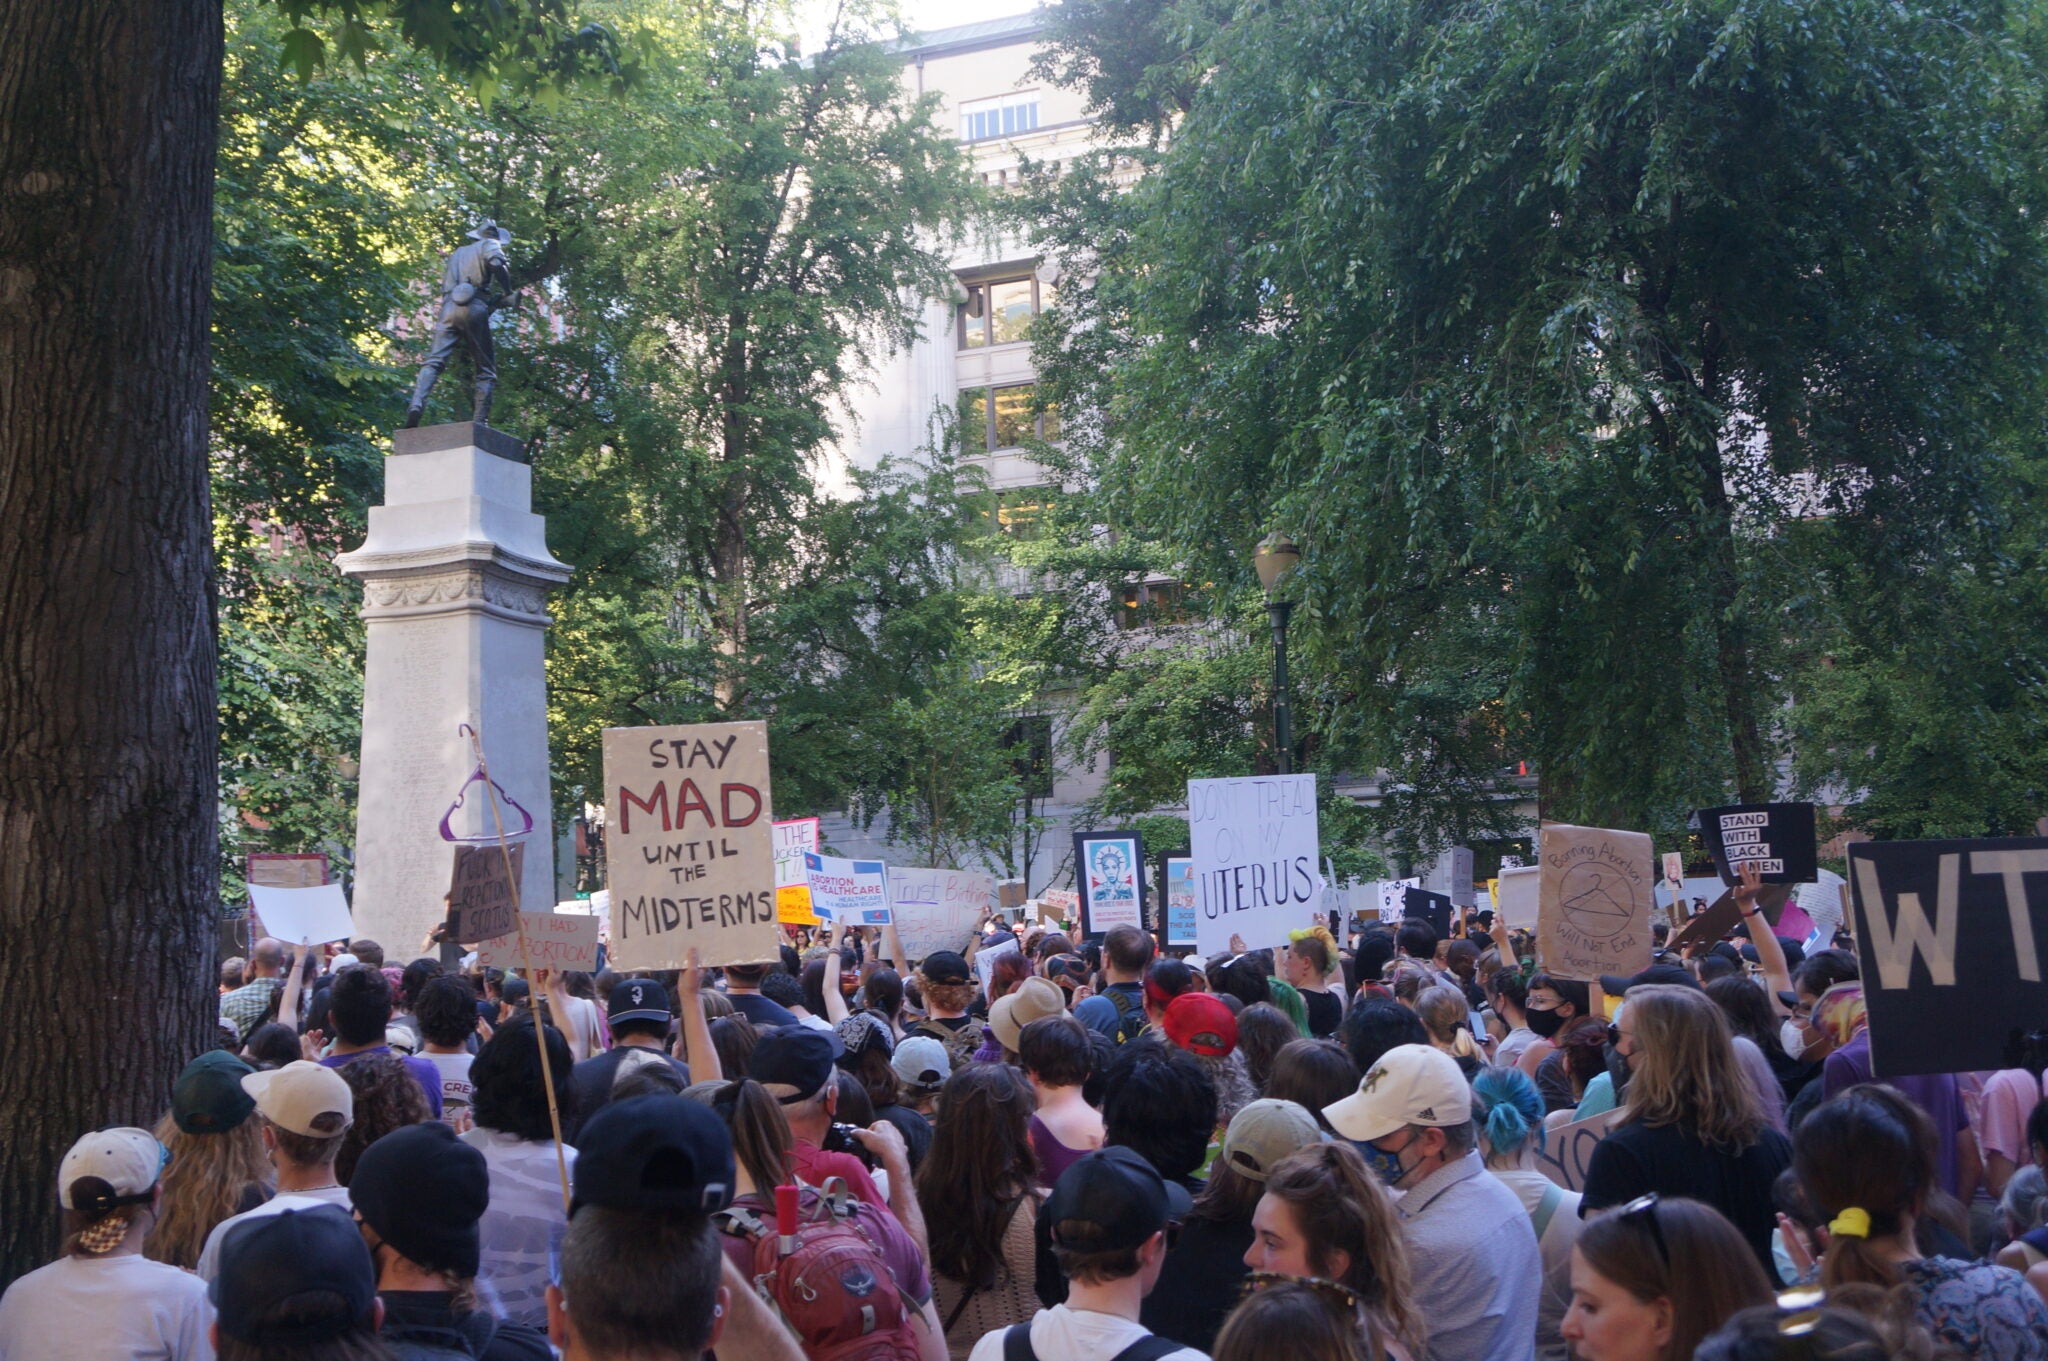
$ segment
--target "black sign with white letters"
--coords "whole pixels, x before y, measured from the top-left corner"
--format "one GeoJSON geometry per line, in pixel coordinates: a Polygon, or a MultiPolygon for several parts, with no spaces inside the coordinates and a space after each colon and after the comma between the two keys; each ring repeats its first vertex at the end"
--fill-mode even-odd
{"type": "Polygon", "coordinates": [[[1814,807],[1808,803],[1777,803],[1704,809],[1697,812],[1701,837],[1724,883],[1732,885],[1738,880],[1738,868],[1747,862],[1758,867],[1760,881],[1769,885],[1817,882],[1817,850],[1814,807]]]}

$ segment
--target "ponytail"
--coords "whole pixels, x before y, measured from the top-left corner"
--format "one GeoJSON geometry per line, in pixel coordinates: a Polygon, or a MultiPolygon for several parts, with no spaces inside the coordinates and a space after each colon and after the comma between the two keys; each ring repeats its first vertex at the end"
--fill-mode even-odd
{"type": "Polygon", "coordinates": [[[1507,1160],[1519,1155],[1533,1135],[1538,1152],[1542,1149],[1544,1105],[1534,1083],[1517,1069],[1495,1066],[1482,1069],[1473,1079],[1472,1091],[1479,1105],[1475,1113],[1481,1120],[1481,1129],[1492,1158],[1507,1160]]]}
{"type": "Polygon", "coordinates": [[[1821,1282],[1829,1291],[1843,1284],[1867,1284],[1891,1289],[1902,1281],[1898,1266],[1873,1242],[1900,1235],[1909,1219],[1921,1215],[1934,1188],[1936,1137],[1931,1120],[1918,1106],[1892,1088],[1878,1084],[1858,1084],[1816,1108],[1799,1127],[1794,1145],[1794,1168],[1818,1212],[1830,1221],[1830,1242],[1821,1260],[1821,1282]]]}
{"type": "Polygon", "coordinates": [[[771,1195],[773,1189],[791,1180],[787,1155],[794,1138],[780,1104],[757,1081],[742,1079],[726,1084],[712,1094],[711,1105],[731,1129],[736,1162],[745,1169],[757,1192],[771,1195]]]}
{"type": "Polygon", "coordinates": [[[1311,1268],[1355,1292],[1379,1330],[1383,1329],[1412,1356],[1423,1356],[1424,1329],[1412,1302],[1407,1250],[1386,1191],[1367,1168],[1361,1155],[1349,1142],[1317,1143],[1290,1155],[1272,1168],[1264,1193],[1289,1205],[1308,1245],[1308,1261],[1311,1268]],[[1327,1270],[1332,1253],[1345,1252],[1350,1266],[1340,1278],[1327,1270]]]}

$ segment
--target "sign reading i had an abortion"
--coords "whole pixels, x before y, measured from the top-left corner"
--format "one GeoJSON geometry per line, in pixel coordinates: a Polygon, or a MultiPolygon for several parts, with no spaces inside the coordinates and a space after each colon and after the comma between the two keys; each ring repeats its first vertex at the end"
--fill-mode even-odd
{"type": "Polygon", "coordinates": [[[1205,956],[1229,950],[1232,935],[1241,936],[1247,948],[1285,947],[1289,931],[1309,925],[1325,888],[1320,861],[1315,776],[1305,775],[1189,780],[1189,821],[1197,903],[1197,946],[1205,956]]]}
{"type": "Polygon", "coordinates": [[[2048,838],[1855,843],[1848,848],[1849,881],[1873,1072],[1878,1078],[2021,1067],[2024,1039],[2048,1018],[2048,981],[2044,981],[2042,947],[2048,944],[2048,838]]]}
{"type": "Polygon", "coordinates": [[[1808,802],[1729,806],[1697,811],[1701,837],[1724,883],[1736,884],[1742,866],[1754,866],[1763,883],[1782,884],[1814,882],[1817,876],[1817,849],[1814,806],[1808,802]]]}

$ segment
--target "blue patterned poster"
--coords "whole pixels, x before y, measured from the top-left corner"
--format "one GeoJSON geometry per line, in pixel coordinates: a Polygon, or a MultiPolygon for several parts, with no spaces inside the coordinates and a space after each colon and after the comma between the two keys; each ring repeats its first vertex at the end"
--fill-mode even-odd
{"type": "Polygon", "coordinates": [[[1088,938],[1097,938],[1113,927],[1128,924],[1145,930],[1141,881],[1142,851],[1140,837],[1133,830],[1075,834],[1075,880],[1080,899],[1082,934],[1088,938]]]}

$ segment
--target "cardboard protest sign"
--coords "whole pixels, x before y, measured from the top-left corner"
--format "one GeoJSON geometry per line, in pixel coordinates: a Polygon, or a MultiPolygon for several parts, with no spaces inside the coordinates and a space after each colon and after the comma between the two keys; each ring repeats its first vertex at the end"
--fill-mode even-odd
{"type": "Polygon", "coordinates": [[[1189,780],[1189,819],[1196,885],[1198,947],[1205,955],[1228,951],[1231,935],[1240,935],[1249,949],[1286,946],[1289,931],[1306,924],[1323,891],[1314,775],[1189,780]]]}
{"type": "Polygon", "coordinates": [[[1503,867],[1497,882],[1496,901],[1502,922],[1510,929],[1534,929],[1538,923],[1539,893],[1541,870],[1538,866],[1503,867]]]}
{"type": "Polygon", "coordinates": [[[1634,974],[1650,964],[1654,869],[1650,836],[1643,833],[1548,823],[1541,828],[1538,930],[1538,956],[1545,971],[1563,978],[1592,981],[1604,973],[1634,974]]]}
{"type": "Polygon", "coordinates": [[[324,853],[284,853],[256,852],[246,856],[245,884],[282,888],[298,888],[319,886],[327,882],[328,858],[324,853]]]}
{"type": "Polygon", "coordinates": [[[1039,896],[1039,914],[1041,919],[1057,922],[1077,921],[1079,907],[1079,894],[1071,890],[1046,889],[1039,896]]]}
{"type": "Polygon", "coordinates": [[[812,911],[804,855],[818,850],[820,845],[820,820],[815,817],[772,823],[774,845],[777,922],[785,925],[816,926],[820,919],[812,911]]]}
{"type": "Polygon", "coordinates": [[[983,947],[974,957],[973,964],[984,999],[988,998],[991,989],[993,972],[997,961],[1006,955],[1021,954],[1021,947],[1014,935],[1006,937],[992,946],[983,947]]]}
{"type": "Polygon", "coordinates": [[[516,886],[524,867],[524,844],[513,844],[503,850],[495,844],[456,844],[449,904],[449,938],[461,944],[474,944],[507,934],[516,927],[516,886]],[[507,852],[512,867],[508,878],[506,867],[507,852]]]}
{"type": "Polygon", "coordinates": [[[881,925],[890,921],[887,865],[879,860],[853,860],[807,852],[805,858],[811,910],[821,918],[850,926],[881,925]]]}
{"type": "Polygon", "coordinates": [[[1085,938],[1098,938],[1114,926],[1129,925],[1144,929],[1143,898],[1139,875],[1143,862],[1139,834],[1128,831],[1074,834],[1074,845],[1077,891],[1080,899],[1081,931],[1085,938]]]}
{"type": "Polygon", "coordinates": [[[1544,1131],[1541,1150],[1536,1154],[1536,1167],[1559,1186],[1568,1191],[1582,1191],[1593,1151],[1620,1117],[1622,1108],[1614,1108],[1588,1118],[1544,1131]]]}
{"type": "Polygon", "coordinates": [[[1855,843],[1847,850],[1853,923],[1868,1021],[1873,1072],[1878,1078],[2019,1067],[2020,1038],[2048,1016],[2048,982],[2043,981],[2042,944],[2048,944],[2048,838],[1855,843]]]}
{"type": "Polygon", "coordinates": [[[518,930],[477,944],[478,964],[503,968],[594,972],[599,939],[599,920],[592,915],[522,912],[518,914],[518,930]]]}
{"type": "Polygon", "coordinates": [[[1197,946],[1196,905],[1197,898],[1192,859],[1188,857],[1163,857],[1161,870],[1162,898],[1165,906],[1166,944],[1169,948],[1193,947],[1197,946]]]}
{"type": "Polygon", "coordinates": [[[704,967],[757,962],[778,957],[771,800],[765,723],[744,722],[604,730],[603,745],[608,810],[607,855],[613,897],[611,922],[612,964],[623,970],[680,967],[694,946],[704,967]]]}
{"type": "Polygon", "coordinates": [[[253,908],[269,935],[288,944],[321,944],[351,938],[353,929],[349,907],[340,884],[326,884],[300,888],[278,888],[252,883],[247,886],[253,908]]]}
{"type": "Polygon", "coordinates": [[[1417,888],[1404,890],[1403,917],[1427,921],[1436,931],[1440,939],[1449,936],[1453,901],[1448,895],[1417,888]]]}
{"type": "Polygon", "coordinates": [[[939,950],[963,950],[982,921],[994,911],[994,880],[989,874],[949,869],[889,867],[886,890],[903,951],[912,960],[920,960],[939,950]]]}
{"type": "Polygon", "coordinates": [[[1703,809],[1697,812],[1701,836],[1724,883],[1735,884],[1741,865],[1756,865],[1762,882],[1776,884],[1812,882],[1816,879],[1818,851],[1813,804],[1805,803],[1775,803],[1703,809]]]}

